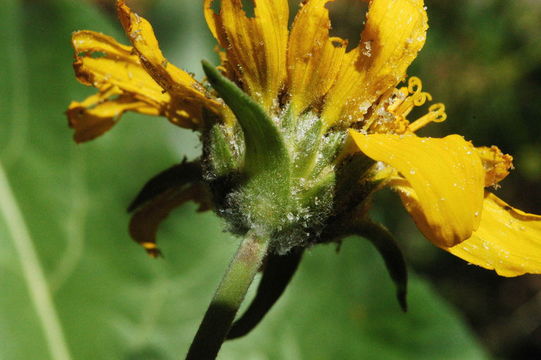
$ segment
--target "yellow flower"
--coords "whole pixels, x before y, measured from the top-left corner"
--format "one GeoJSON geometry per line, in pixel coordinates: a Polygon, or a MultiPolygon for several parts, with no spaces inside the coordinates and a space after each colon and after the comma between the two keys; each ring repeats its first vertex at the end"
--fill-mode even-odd
{"type": "MultiPolygon", "coordinates": [[[[326,224],[342,222],[336,218],[354,216],[365,218],[371,193],[386,185],[400,193],[403,204],[424,236],[437,246],[469,262],[508,276],[541,272],[541,217],[514,209],[485,189],[500,182],[512,167],[512,158],[495,147],[475,147],[459,135],[436,138],[420,138],[414,133],[426,124],[446,120],[443,104],[430,105],[426,115],[411,122],[407,117],[413,108],[432,100],[431,94],[423,91],[421,81],[415,77],[406,78],[406,70],[424,44],[428,25],[423,0],[371,0],[360,42],[353,50],[346,51],[347,41],[329,36],[330,22],[326,4],[334,0],[305,0],[288,30],[288,0],[254,0],[254,17],[246,16],[240,0],[222,0],[219,14],[213,10],[213,0],[205,0],[204,9],[208,26],[220,46],[221,72],[249,96],[273,122],[263,135],[257,133],[261,128],[246,120],[212,81],[215,92],[167,61],[162,54],[150,24],[119,0],[117,4],[119,18],[132,46],[126,46],[105,35],[89,31],[80,31],[73,34],[76,76],[84,84],[98,88],[99,92],[80,103],[72,101],[67,112],[77,142],[89,141],[109,130],[125,111],[164,116],[176,125],[208,134],[203,163],[212,162],[208,183],[224,177],[234,182],[232,174],[245,173],[255,185],[244,188],[225,182],[214,188],[214,208],[226,218],[237,233],[246,233],[248,227],[263,228],[269,224],[287,228],[295,221],[308,221],[298,228],[315,237],[325,233],[326,224]],[[352,184],[351,196],[340,195],[340,172],[347,172],[354,156],[369,160],[366,169],[359,165],[358,177],[352,184]],[[289,132],[317,122],[313,135],[318,149],[304,151],[298,144],[312,145],[307,131],[289,132]],[[287,150],[271,159],[287,158],[287,165],[259,166],[258,162],[270,160],[274,148],[287,150]],[[279,185],[271,184],[270,178],[287,183],[288,196],[297,200],[281,204],[279,185]],[[275,207],[268,205],[274,200],[268,194],[246,195],[255,188],[265,188],[280,200],[275,207]],[[317,201],[331,190],[329,203],[323,207],[317,201]],[[250,213],[249,220],[236,218],[236,210],[250,213]],[[221,136],[236,146],[219,148],[221,136]],[[224,151],[229,157],[227,161],[215,160],[224,151]],[[324,187],[325,191],[315,197],[312,190],[324,187]],[[327,144],[331,138],[338,142],[335,148],[327,144]],[[278,146],[265,138],[264,134],[278,141],[278,146]],[[255,126],[254,136],[246,126],[255,126]],[[281,170],[288,168],[287,180],[281,170]],[[327,175],[332,186],[323,182],[327,175]],[[291,215],[295,220],[282,220],[291,215]],[[208,130],[216,125],[217,132],[208,130]],[[348,204],[355,199],[358,205],[348,204]],[[294,124],[285,126],[293,118],[294,124]]],[[[150,252],[155,249],[154,234],[141,235],[133,234],[150,252]]],[[[202,196],[199,187],[192,187],[173,206],[202,196]]],[[[285,248],[277,246],[278,252],[313,243],[298,241],[285,248]]],[[[155,226],[168,214],[168,208],[154,217],[155,226]]],[[[277,229],[272,235],[281,236],[277,229]]]]}

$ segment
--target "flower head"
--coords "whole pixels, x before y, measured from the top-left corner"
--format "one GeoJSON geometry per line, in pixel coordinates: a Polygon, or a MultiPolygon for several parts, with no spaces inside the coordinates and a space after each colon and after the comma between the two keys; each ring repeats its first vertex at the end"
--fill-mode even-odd
{"type": "Polygon", "coordinates": [[[370,0],[360,44],[347,52],[347,40],[329,36],[331,25],[326,4],[334,0],[304,0],[289,29],[288,0],[254,0],[254,17],[246,16],[241,0],[221,0],[219,10],[215,12],[213,0],[204,0],[205,19],[220,48],[221,65],[217,68],[204,64],[209,87],[167,61],[160,50],[151,25],[120,0],[117,4],[118,16],[132,46],[122,45],[109,36],[89,31],[80,31],[73,34],[76,76],[83,84],[96,87],[99,91],[82,102],[71,102],[67,114],[77,142],[88,141],[108,131],[126,111],[163,116],[176,125],[201,132],[204,150],[200,161],[175,166],[156,177],[147,184],[131,206],[135,213],[130,226],[132,236],[152,254],[158,255],[155,240],[157,226],[173,208],[189,200],[197,201],[203,209],[213,209],[227,221],[229,231],[242,235],[253,233],[269,239],[271,254],[288,255],[318,243],[338,242],[347,235],[358,234],[372,239],[381,251],[396,281],[403,270],[394,245],[380,245],[390,239],[383,230],[376,230],[368,215],[372,193],[388,185],[398,192],[405,207],[424,236],[437,246],[469,262],[508,276],[541,272],[541,216],[525,213],[508,205],[486,189],[502,181],[512,167],[512,158],[495,147],[475,147],[458,134],[436,139],[420,137],[415,132],[428,124],[444,121],[446,116],[443,104],[432,104],[425,115],[417,119],[410,119],[411,110],[433,100],[417,77],[406,77],[406,70],[423,46],[428,28],[426,11],[422,0],[370,0]]]}

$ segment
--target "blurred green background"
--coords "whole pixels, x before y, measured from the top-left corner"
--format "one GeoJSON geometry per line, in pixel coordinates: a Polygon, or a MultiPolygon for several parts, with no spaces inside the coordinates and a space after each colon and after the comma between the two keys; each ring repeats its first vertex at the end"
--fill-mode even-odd
{"type": "MultiPolygon", "coordinates": [[[[0,0],[0,290],[0,359],[53,359],[49,346],[69,350],[55,359],[182,359],[238,241],[222,231],[222,222],[210,213],[196,213],[193,203],[177,209],[163,225],[158,236],[166,258],[153,260],[128,237],[126,205],[149,177],[187,156],[194,159],[200,151],[195,134],[172,126],[162,119],[128,115],[108,134],[89,144],[74,145],[63,113],[71,100],[80,100],[95,91],[77,83],[73,75],[70,33],[82,29],[102,31],[127,44],[112,11],[112,1],[28,0],[0,0]]],[[[379,193],[373,213],[397,235],[408,259],[411,276],[408,314],[401,313],[394,297],[394,289],[378,254],[364,239],[348,239],[338,253],[334,246],[319,246],[308,252],[288,291],[259,327],[245,338],[224,344],[219,359],[532,359],[541,357],[541,276],[530,276],[508,279],[469,265],[433,247],[420,235],[393,193],[379,193]]],[[[498,144],[503,151],[514,154],[516,169],[497,192],[500,197],[527,211],[541,213],[541,101],[541,0],[426,0],[430,22],[427,44],[408,73],[423,78],[425,88],[448,107],[448,122],[422,130],[428,135],[462,134],[479,145],[498,144]]],[[[205,26],[199,0],[131,1],[127,2],[151,20],[166,55],[171,62],[201,77],[200,58],[217,59],[212,51],[214,44],[205,26]]],[[[355,41],[361,29],[365,5],[357,0],[343,0],[330,4],[335,33],[355,41]]]]}

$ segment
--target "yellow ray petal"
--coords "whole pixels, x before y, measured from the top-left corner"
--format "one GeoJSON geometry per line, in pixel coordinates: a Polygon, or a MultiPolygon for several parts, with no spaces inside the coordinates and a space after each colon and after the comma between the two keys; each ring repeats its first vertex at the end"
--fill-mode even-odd
{"type": "Polygon", "coordinates": [[[214,0],[204,0],[204,14],[207,25],[209,29],[214,37],[223,48],[226,49],[228,43],[227,36],[224,29],[221,17],[218,13],[217,15],[212,8],[214,0]]]}
{"type": "Polygon", "coordinates": [[[253,0],[255,16],[251,18],[244,12],[241,0],[222,0],[220,15],[215,14],[211,8],[213,1],[207,0],[205,4],[205,16],[212,32],[227,52],[227,58],[230,63],[230,68],[234,70],[244,90],[259,102],[268,110],[276,98],[286,78],[286,53],[288,33],[287,29],[289,12],[287,0],[253,0]]]}
{"type": "Polygon", "coordinates": [[[202,107],[206,107],[217,112],[220,107],[218,103],[206,96],[204,88],[187,73],[171,64],[167,60],[162,53],[150,23],[145,19],[132,12],[130,8],[126,6],[123,0],[117,1],[117,10],[119,18],[126,33],[133,45],[143,66],[153,79],[179,103],[178,107],[189,113],[195,122],[201,119],[201,113],[202,107]]]}
{"type": "Polygon", "coordinates": [[[527,213],[511,207],[493,194],[486,192],[480,226],[474,233],[472,237],[453,247],[445,249],[451,253],[473,264],[496,271],[499,275],[508,277],[521,275],[527,273],[541,273],[541,216],[527,213]]]}
{"type": "Polygon", "coordinates": [[[458,135],[452,135],[441,139],[429,138],[421,138],[414,135],[391,135],[383,134],[363,135],[350,130],[351,136],[361,151],[374,160],[383,162],[393,167],[406,179],[408,184],[398,186],[403,203],[421,231],[429,240],[440,246],[453,246],[470,237],[473,231],[478,227],[483,200],[484,171],[480,160],[471,144],[458,135]]]}
{"type": "Polygon", "coordinates": [[[294,108],[297,113],[302,112],[306,107],[319,100],[325,95],[334,82],[339,70],[346,50],[347,42],[338,38],[329,38],[329,30],[331,26],[328,11],[325,5],[333,0],[309,0],[300,9],[294,20],[289,40],[288,51],[288,86],[294,108]]]}
{"type": "Polygon", "coordinates": [[[75,54],[74,68],[78,80],[83,84],[101,89],[115,86],[124,93],[129,93],[140,100],[159,108],[170,101],[170,95],[162,93],[162,89],[146,72],[141,66],[138,57],[132,54],[132,47],[126,46],[119,43],[111,37],[103,34],[90,31],[78,31],[71,36],[75,54]]]}
{"type": "Polygon", "coordinates": [[[330,127],[339,120],[349,123],[361,120],[371,104],[382,94],[399,83],[405,76],[406,70],[424,44],[428,25],[423,0],[374,0],[370,2],[366,25],[361,36],[361,41],[358,47],[350,52],[347,57],[348,61],[344,61],[336,82],[330,90],[327,96],[323,117],[330,127]]]}
{"type": "MultiPolygon", "coordinates": [[[[208,26],[212,34],[217,41],[221,48],[226,49],[230,46],[223,25],[221,16],[215,13],[212,7],[214,0],[204,0],[204,15],[208,26]]],[[[233,60],[233,62],[229,61],[230,56],[234,58],[233,54],[229,54],[225,51],[220,50],[217,46],[215,50],[217,52],[220,58],[221,66],[223,73],[230,79],[242,87],[242,82],[238,77],[238,67],[233,60]]]]}
{"type": "Polygon", "coordinates": [[[120,91],[114,87],[108,90],[91,96],[81,102],[72,102],[66,112],[70,127],[75,130],[74,139],[77,143],[85,142],[93,139],[103,134],[116,124],[123,113],[127,111],[133,111],[150,115],[159,115],[159,110],[142,101],[138,101],[128,94],[120,95],[120,91]]]}

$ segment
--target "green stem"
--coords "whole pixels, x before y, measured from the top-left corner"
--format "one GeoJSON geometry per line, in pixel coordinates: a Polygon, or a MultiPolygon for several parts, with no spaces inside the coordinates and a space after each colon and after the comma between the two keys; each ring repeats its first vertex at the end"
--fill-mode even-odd
{"type": "Polygon", "coordinates": [[[220,284],[196,334],[185,360],[211,360],[215,359],[230,329],[232,323],[249,287],[258,271],[267,252],[268,241],[249,234],[242,242],[230,264],[220,284]]]}

